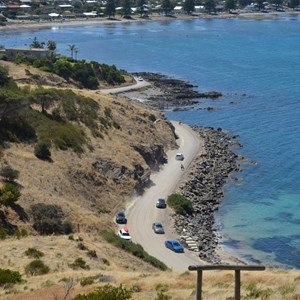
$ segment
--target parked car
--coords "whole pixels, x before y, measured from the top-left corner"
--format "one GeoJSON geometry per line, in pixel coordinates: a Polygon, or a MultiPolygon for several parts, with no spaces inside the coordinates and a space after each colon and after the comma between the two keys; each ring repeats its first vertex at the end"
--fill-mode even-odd
{"type": "Polygon", "coordinates": [[[160,234],[164,234],[164,232],[165,234],[164,229],[161,223],[157,222],[156,222],[152,224],[152,229],[153,229],[155,233],[160,234]]]}
{"type": "Polygon", "coordinates": [[[123,239],[130,241],[131,241],[131,237],[130,235],[127,227],[123,227],[125,228],[121,228],[118,232],[118,236],[122,238],[123,239]]]}
{"type": "Polygon", "coordinates": [[[184,247],[176,240],[166,240],[165,242],[165,246],[169,249],[175,252],[182,253],[184,252],[184,247]]]}
{"type": "Polygon", "coordinates": [[[127,220],[125,216],[125,213],[123,212],[118,212],[116,215],[116,223],[121,224],[127,224],[127,220]]]}
{"type": "Polygon", "coordinates": [[[181,153],[177,153],[175,157],[176,161],[177,160],[183,161],[184,159],[184,155],[181,153]]]}
{"type": "Polygon", "coordinates": [[[156,203],[156,207],[159,208],[166,208],[166,203],[165,199],[161,198],[159,198],[156,203]]]}

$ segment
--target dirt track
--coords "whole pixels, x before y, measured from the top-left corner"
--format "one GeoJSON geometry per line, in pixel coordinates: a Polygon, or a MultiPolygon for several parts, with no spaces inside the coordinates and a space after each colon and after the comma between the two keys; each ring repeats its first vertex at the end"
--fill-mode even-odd
{"type": "Polygon", "coordinates": [[[164,247],[164,241],[167,239],[177,239],[178,237],[172,229],[172,222],[170,216],[171,211],[170,208],[164,209],[159,209],[155,206],[157,198],[165,198],[173,192],[184,175],[184,171],[181,170],[181,161],[174,160],[177,152],[183,153],[185,157],[183,164],[186,169],[193,159],[201,152],[202,146],[202,142],[193,130],[188,126],[177,122],[173,122],[177,134],[180,138],[178,141],[179,149],[167,152],[168,158],[168,163],[163,166],[160,172],[156,173],[151,176],[151,187],[146,190],[143,195],[134,198],[132,202],[127,209],[128,225],[129,230],[134,242],[141,244],[148,253],[162,261],[169,267],[175,271],[183,272],[187,270],[189,265],[201,264],[201,262],[197,254],[191,252],[186,249],[184,254],[177,254],[164,247]],[[152,229],[152,223],[157,221],[161,222],[165,229],[166,233],[162,235],[155,234],[152,229]]]}

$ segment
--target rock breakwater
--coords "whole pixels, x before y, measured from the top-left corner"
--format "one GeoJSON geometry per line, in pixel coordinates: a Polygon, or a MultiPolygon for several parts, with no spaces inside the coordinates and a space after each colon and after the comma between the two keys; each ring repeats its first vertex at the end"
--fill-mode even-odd
{"type": "Polygon", "coordinates": [[[182,236],[188,236],[196,242],[199,250],[199,257],[204,260],[210,263],[221,263],[221,258],[217,255],[215,250],[218,245],[219,238],[216,230],[214,214],[218,209],[220,203],[223,197],[223,187],[228,177],[234,172],[241,171],[238,162],[239,157],[230,149],[235,146],[239,147],[241,146],[237,140],[237,136],[232,136],[225,132],[220,128],[216,129],[208,127],[192,127],[205,142],[204,151],[193,161],[192,166],[188,168],[185,179],[175,192],[183,195],[192,202],[194,211],[192,215],[184,216],[176,214],[174,216],[176,230],[182,236]]]}

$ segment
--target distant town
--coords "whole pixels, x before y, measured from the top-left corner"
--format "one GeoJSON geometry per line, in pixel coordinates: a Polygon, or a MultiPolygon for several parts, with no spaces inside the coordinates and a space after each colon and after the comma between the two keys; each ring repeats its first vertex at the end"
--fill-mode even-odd
{"type": "Polygon", "coordinates": [[[112,19],[118,17],[130,19],[134,17],[146,18],[152,15],[173,16],[181,14],[193,15],[194,14],[216,14],[226,12],[233,14],[238,14],[248,12],[257,12],[266,13],[292,11],[300,11],[300,0],[273,0],[269,3],[262,0],[251,1],[253,0],[227,0],[223,1],[213,0],[115,0],[19,0],[17,1],[0,1],[0,26],[4,26],[11,22],[34,21],[38,22],[45,21],[63,21],[69,19],[75,19],[82,18],[86,19],[99,18],[108,18],[112,19]]]}

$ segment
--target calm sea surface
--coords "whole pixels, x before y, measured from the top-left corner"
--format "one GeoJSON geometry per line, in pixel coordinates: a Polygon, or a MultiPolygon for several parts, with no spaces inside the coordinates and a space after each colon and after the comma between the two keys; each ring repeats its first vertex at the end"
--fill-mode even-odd
{"type": "Polygon", "coordinates": [[[244,147],[236,151],[257,165],[244,164],[242,173],[237,174],[238,182],[228,181],[225,191],[225,198],[216,217],[223,246],[243,259],[272,266],[284,266],[290,268],[300,268],[300,23],[300,17],[286,15],[282,20],[270,21],[208,20],[178,21],[158,23],[102,25],[73,27],[55,27],[45,30],[0,32],[0,43],[7,47],[29,45],[35,36],[39,41],[56,40],[59,53],[69,55],[68,44],[74,44],[79,48],[78,59],[93,60],[110,64],[129,71],[144,71],[159,72],[191,81],[202,91],[216,90],[226,94],[223,98],[215,101],[203,100],[190,111],[168,113],[168,117],[194,125],[221,127],[240,136],[240,141],[244,147]],[[206,111],[198,108],[216,107],[214,111],[206,111]]]}

